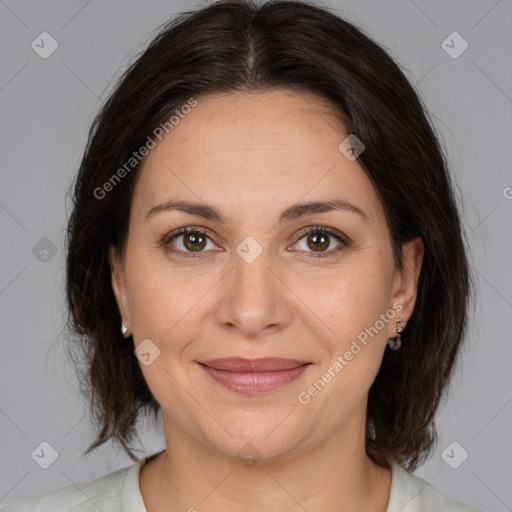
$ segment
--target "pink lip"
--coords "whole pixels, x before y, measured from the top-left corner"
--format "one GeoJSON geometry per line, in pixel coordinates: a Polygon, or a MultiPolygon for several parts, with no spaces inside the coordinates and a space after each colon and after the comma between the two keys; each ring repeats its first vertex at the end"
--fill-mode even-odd
{"type": "Polygon", "coordinates": [[[273,358],[247,359],[239,357],[235,357],[233,358],[223,358],[204,361],[200,363],[212,368],[219,370],[227,370],[233,372],[239,372],[243,373],[250,372],[264,372],[286,370],[296,368],[308,363],[305,361],[301,361],[293,359],[273,358]]]}
{"type": "Polygon", "coordinates": [[[273,390],[293,380],[301,375],[310,363],[296,360],[276,358],[267,358],[250,360],[241,358],[227,358],[211,360],[199,363],[204,370],[215,380],[229,389],[244,394],[249,394],[273,390]]]}

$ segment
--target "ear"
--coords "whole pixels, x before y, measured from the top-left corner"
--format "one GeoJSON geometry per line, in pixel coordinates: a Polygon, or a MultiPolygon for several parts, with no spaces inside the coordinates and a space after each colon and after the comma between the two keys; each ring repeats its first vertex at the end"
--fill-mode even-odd
{"type": "Polygon", "coordinates": [[[120,314],[121,318],[125,318],[128,326],[130,323],[130,313],[128,303],[125,277],[122,259],[117,250],[114,246],[111,246],[109,250],[109,261],[111,269],[111,281],[112,287],[120,314]]]}
{"type": "MultiPolygon", "coordinates": [[[[392,303],[401,303],[402,309],[397,316],[403,318],[405,325],[412,314],[417,296],[419,276],[421,271],[424,253],[424,245],[421,238],[419,237],[402,244],[402,269],[396,271],[394,282],[394,290],[392,303]]],[[[394,330],[389,336],[396,336],[394,330]]]]}

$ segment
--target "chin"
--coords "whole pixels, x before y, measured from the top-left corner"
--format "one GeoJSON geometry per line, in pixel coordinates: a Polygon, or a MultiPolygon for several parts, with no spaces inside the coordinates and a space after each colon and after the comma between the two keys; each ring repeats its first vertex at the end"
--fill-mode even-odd
{"type": "Polygon", "coordinates": [[[257,418],[252,414],[252,423],[248,414],[244,421],[230,421],[226,429],[229,434],[219,427],[212,436],[211,427],[208,432],[202,432],[203,442],[207,443],[211,448],[230,457],[237,457],[244,463],[248,460],[262,462],[266,460],[279,459],[298,448],[301,438],[306,438],[307,434],[296,424],[297,418],[293,422],[287,422],[286,418],[289,413],[289,408],[275,420],[275,413],[270,419],[267,414],[264,418],[260,412],[257,418]]]}

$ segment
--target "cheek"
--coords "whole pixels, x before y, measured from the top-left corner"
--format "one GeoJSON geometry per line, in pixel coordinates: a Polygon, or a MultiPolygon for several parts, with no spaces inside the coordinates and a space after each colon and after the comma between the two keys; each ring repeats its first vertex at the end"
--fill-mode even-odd
{"type": "Polygon", "coordinates": [[[130,309],[132,316],[135,347],[147,339],[151,340],[159,350],[158,356],[148,365],[140,364],[141,370],[152,393],[165,410],[187,409],[187,398],[183,391],[183,383],[187,381],[187,369],[182,363],[191,358],[183,356],[198,336],[207,307],[206,301],[201,299],[214,282],[210,283],[211,277],[200,279],[185,271],[180,272],[148,255],[140,254],[127,265],[127,280],[129,284],[130,309]]]}
{"type": "Polygon", "coordinates": [[[154,340],[157,344],[167,348],[179,349],[179,344],[187,344],[186,340],[192,336],[194,328],[201,325],[201,319],[205,312],[208,298],[207,291],[214,287],[219,278],[213,273],[206,274],[193,269],[169,264],[161,255],[157,255],[146,252],[140,252],[132,257],[131,261],[127,261],[127,276],[129,300],[133,327],[137,341],[147,338],[154,340]]]}
{"type": "Polygon", "coordinates": [[[317,318],[322,319],[322,330],[333,340],[331,344],[338,345],[340,349],[367,327],[373,326],[380,317],[392,305],[389,304],[390,290],[389,268],[386,262],[375,257],[375,253],[355,253],[345,260],[337,269],[333,269],[304,273],[294,276],[294,287],[298,296],[302,299],[304,311],[309,310],[313,312],[317,318]]]}
{"type": "Polygon", "coordinates": [[[344,414],[355,407],[364,399],[379,369],[386,346],[389,323],[394,321],[392,318],[395,312],[389,303],[390,291],[388,262],[378,258],[369,252],[355,254],[353,258],[347,259],[341,270],[335,273],[331,272],[328,279],[317,275],[315,279],[301,280],[301,289],[298,293],[305,297],[304,303],[310,305],[322,322],[315,322],[318,327],[317,343],[322,346],[323,357],[316,374],[310,383],[317,407],[336,401],[343,397],[343,405],[334,416],[333,421],[340,421],[344,414]],[[319,391],[315,396],[316,388],[322,390],[324,385],[327,392],[319,391]]]}
{"type": "Polygon", "coordinates": [[[344,270],[321,282],[317,281],[317,286],[303,284],[300,293],[309,298],[304,303],[314,305],[314,311],[322,321],[317,340],[322,346],[325,357],[321,361],[317,371],[302,390],[301,403],[310,403],[319,410],[331,409],[332,414],[327,421],[335,428],[348,414],[365,401],[368,391],[378,372],[386,346],[388,326],[397,315],[389,301],[389,287],[388,270],[383,263],[369,257],[366,264],[347,266],[344,270]]]}

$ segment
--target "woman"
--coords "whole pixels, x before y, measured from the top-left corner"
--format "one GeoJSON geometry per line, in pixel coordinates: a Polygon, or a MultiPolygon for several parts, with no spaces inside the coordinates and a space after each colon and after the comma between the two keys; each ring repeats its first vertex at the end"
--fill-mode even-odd
{"type": "Polygon", "coordinates": [[[471,281],[458,211],[442,149],[418,96],[390,56],[357,28],[322,8],[298,2],[223,1],[180,16],[164,28],[123,77],[95,121],[74,188],[74,207],[68,229],[67,294],[71,326],[87,363],[85,387],[100,432],[86,453],[112,439],[125,449],[137,464],[87,482],[14,504],[5,510],[196,511],[254,510],[363,511],[470,511],[475,509],[453,500],[410,472],[426,459],[436,440],[433,417],[449,381],[465,333],[471,281]],[[139,415],[149,411],[162,414],[167,449],[138,462],[130,448],[139,415]]]}

